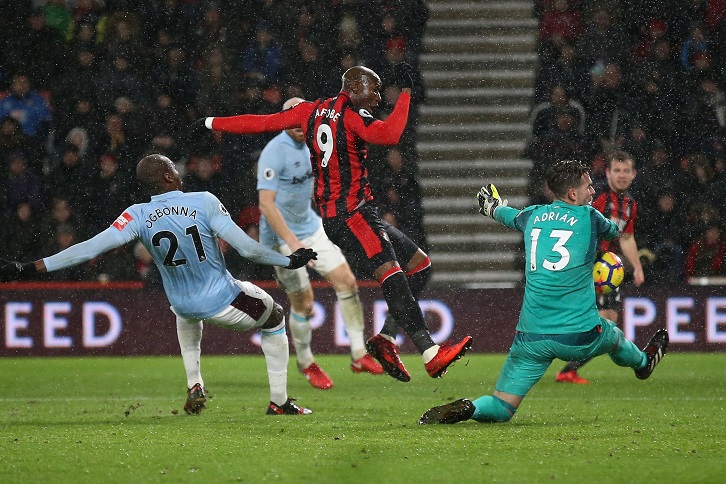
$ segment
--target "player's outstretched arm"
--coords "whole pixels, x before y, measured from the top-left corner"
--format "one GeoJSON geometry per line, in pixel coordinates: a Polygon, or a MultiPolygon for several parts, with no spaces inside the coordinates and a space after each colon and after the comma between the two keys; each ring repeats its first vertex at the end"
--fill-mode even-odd
{"type": "Polygon", "coordinates": [[[0,282],[6,282],[16,280],[21,280],[29,278],[39,272],[45,272],[42,261],[37,262],[28,262],[24,263],[17,261],[13,261],[2,259],[0,257],[0,282]],[[39,270],[38,265],[42,268],[39,270]]]}
{"type": "Polygon", "coordinates": [[[501,198],[496,188],[493,184],[487,184],[481,188],[477,195],[477,199],[479,207],[479,211],[482,215],[494,218],[494,211],[500,206],[507,206],[508,202],[507,200],[501,198]]]}

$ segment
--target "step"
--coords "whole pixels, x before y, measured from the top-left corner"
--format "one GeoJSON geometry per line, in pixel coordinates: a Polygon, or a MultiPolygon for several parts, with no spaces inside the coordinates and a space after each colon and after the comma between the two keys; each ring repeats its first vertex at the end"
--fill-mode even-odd
{"type": "Polygon", "coordinates": [[[491,105],[493,104],[504,105],[512,103],[518,105],[530,103],[534,93],[533,87],[518,87],[514,88],[498,87],[475,87],[471,88],[443,88],[431,89],[427,91],[427,104],[445,104],[453,105],[457,107],[461,105],[491,105]]]}
{"type": "MultiPolygon", "coordinates": [[[[452,196],[448,197],[442,196],[435,196],[425,197],[423,201],[424,208],[427,214],[433,214],[437,212],[445,212],[449,215],[462,213],[474,210],[478,210],[478,204],[476,200],[476,195],[481,187],[486,183],[492,183],[487,181],[482,180],[478,182],[478,187],[474,191],[463,193],[459,196],[452,196]]],[[[509,205],[515,207],[524,207],[529,201],[528,195],[516,195],[508,196],[501,195],[508,200],[509,205]]],[[[500,187],[496,182],[494,186],[500,187]]]]}
{"type": "Polygon", "coordinates": [[[485,132],[494,132],[510,134],[520,134],[523,139],[527,137],[531,130],[529,124],[525,123],[465,123],[461,122],[456,124],[431,124],[419,125],[417,129],[417,133],[427,139],[431,139],[429,135],[446,133],[463,134],[470,135],[485,132]]]}
{"type": "Polygon", "coordinates": [[[422,54],[420,58],[420,64],[423,66],[439,63],[463,63],[467,62],[476,63],[480,63],[507,61],[511,62],[513,67],[517,63],[539,63],[539,56],[534,52],[504,55],[506,54],[482,53],[459,52],[455,54],[429,53],[422,54]]]}
{"type": "Polygon", "coordinates": [[[534,73],[530,70],[504,70],[463,70],[453,71],[429,70],[424,73],[424,83],[427,89],[452,88],[464,89],[471,88],[532,88],[534,84],[534,73]]]}
{"type": "Polygon", "coordinates": [[[509,288],[516,287],[523,279],[522,271],[514,270],[502,271],[480,270],[449,272],[434,269],[432,275],[431,284],[440,287],[451,286],[469,288],[509,288]]]}
{"type": "Polygon", "coordinates": [[[430,161],[419,161],[418,166],[420,177],[432,173],[437,174],[451,171],[470,170],[475,170],[488,173],[494,171],[498,172],[503,171],[523,170],[529,172],[534,164],[531,160],[522,158],[518,159],[503,158],[499,159],[454,159],[430,161]]]}
{"type": "Polygon", "coordinates": [[[417,148],[421,160],[429,160],[459,158],[473,158],[482,157],[493,158],[519,158],[526,144],[525,141],[516,141],[480,142],[475,141],[465,142],[466,141],[446,142],[429,142],[417,141],[417,148]]]}
{"type": "Polygon", "coordinates": [[[496,105],[457,105],[454,109],[449,105],[440,106],[440,105],[423,104],[419,109],[419,126],[431,124],[447,122],[452,123],[457,121],[460,116],[466,116],[467,120],[471,122],[529,122],[529,118],[530,108],[528,104],[511,104],[498,106],[496,105]]]}

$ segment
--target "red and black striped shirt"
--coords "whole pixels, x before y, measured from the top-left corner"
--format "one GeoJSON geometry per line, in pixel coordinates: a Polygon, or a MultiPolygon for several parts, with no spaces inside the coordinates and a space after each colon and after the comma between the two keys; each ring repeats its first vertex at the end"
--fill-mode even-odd
{"type": "MultiPolygon", "coordinates": [[[[621,233],[634,235],[634,225],[637,214],[637,204],[628,191],[621,194],[609,189],[607,191],[597,196],[592,202],[592,206],[602,213],[606,217],[618,224],[621,233]]],[[[619,237],[612,241],[601,241],[600,245],[600,249],[604,251],[611,251],[617,253],[621,253],[619,241],[619,237]]]]}
{"type": "Polygon", "coordinates": [[[378,120],[365,110],[355,108],[347,92],[342,91],[336,97],[309,102],[303,102],[285,111],[268,115],[244,115],[213,118],[212,125],[213,130],[241,134],[253,134],[299,127],[303,129],[306,141],[311,153],[311,162],[315,179],[314,198],[322,217],[329,218],[351,212],[363,202],[373,199],[365,165],[367,153],[366,144],[392,145],[399,142],[407,121],[411,94],[404,93],[400,95],[392,112],[385,121],[378,120]]]}

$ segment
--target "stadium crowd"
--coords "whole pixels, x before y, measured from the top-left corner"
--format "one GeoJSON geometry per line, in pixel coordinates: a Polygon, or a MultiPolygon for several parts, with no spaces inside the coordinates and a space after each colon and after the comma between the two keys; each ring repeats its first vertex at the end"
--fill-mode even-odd
{"type": "MultiPolygon", "coordinates": [[[[413,92],[411,118],[401,143],[395,147],[375,147],[368,157],[372,181],[384,216],[425,247],[415,150],[416,108],[426,96],[417,63],[429,10],[422,0],[133,0],[0,0],[0,224],[0,243],[9,259],[33,260],[69,246],[109,226],[128,205],[149,199],[133,175],[137,161],[149,153],[161,153],[176,161],[187,191],[209,191],[218,196],[245,232],[256,238],[258,222],[256,164],[260,151],[274,135],[233,136],[220,133],[198,141],[188,136],[187,127],[201,116],[278,112],[287,98],[300,97],[313,100],[339,91],[343,71],[361,63],[374,69],[383,78],[383,98],[376,117],[385,118],[401,91],[391,66],[406,61],[414,67],[417,84],[413,92]]],[[[90,261],[89,266],[72,268],[45,275],[47,280],[141,280],[158,284],[158,274],[145,249],[137,243],[90,261]]],[[[241,279],[272,279],[271,268],[250,263],[223,246],[231,273],[241,279]]]]}
{"type": "Polygon", "coordinates": [[[535,162],[530,178],[530,195],[534,201],[544,199],[542,174],[554,160],[565,159],[590,160],[595,182],[604,182],[605,151],[623,148],[635,158],[638,172],[630,192],[638,203],[635,235],[646,273],[646,284],[678,284],[692,276],[726,276],[726,17],[726,0],[650,0],[646,1],[536,0],[536,13],[539,23],[538,51],[540,66],[535,82],[535,96],[531,119],[531,135],[524,154],[535,162]]]}

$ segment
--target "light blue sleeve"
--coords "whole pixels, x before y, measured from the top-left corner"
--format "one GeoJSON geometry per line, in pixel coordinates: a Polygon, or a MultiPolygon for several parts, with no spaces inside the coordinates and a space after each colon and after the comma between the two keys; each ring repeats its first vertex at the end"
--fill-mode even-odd
{"type": "Polygon", "coordinates": [[[278,191],[278,182],[284,166],[284,158],[281,147],[281,144],[274,139],[268,143],[262,151],[258,159],[257,178],[257,190],[265,190],[278,191]]]}
{"type": "Polygon", "coordinates": [[[215,234],[227,242],[244,257],[256,263],[268,265],[274,265],[286,267],[290,264],[290,259],[273,250],[267,248],[250,237],[238,226],[233,222],[226,209],[216,196],[210,193],[206,193],[205,207],[210,221],[210,227],[215,234]]]}
{"type": "Polygon", "coordinates": [[[127,229],[123,233],[113,226],[112,226],[90,239],[72,246],[54,255],[43,259],[47,271],[50,272],[63,269],[81,264],[90,260],[101,254],[121,246],[136,237],[128,238],[132,231],[127,229]]]}

